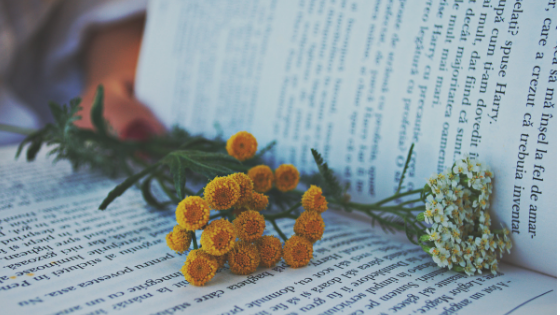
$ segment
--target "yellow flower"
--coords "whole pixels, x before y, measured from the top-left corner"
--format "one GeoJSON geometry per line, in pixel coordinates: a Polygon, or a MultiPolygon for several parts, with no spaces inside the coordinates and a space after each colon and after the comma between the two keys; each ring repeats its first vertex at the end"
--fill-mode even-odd
{"type": "Polygon", "coordinates": [[[217,260],[212,256],[200,249],[197,250],[191,250],[188,255],[185,263],[181,269],[181,271],[184,275],[186,280],[190,283],[196,286],[202,286],[213,278],[218,268],[217,260]]]}
{"type": "Polygon", "coordinates": [[[283,251],[283,257],[286,263],[293,268],[297,268],[302,267],[307,265],[313,256],[313,246],[311,242],[305,238],[297,235],[292,235],[285,243],[283,251]]]}
{"type": "Polygon", "coordinates": [[[299,216],[294,225],[294,232],[298,235],[304,237],[313,243],[320,239],[323,235],[325,227],[324,221],[319,213],[311,211],[305,211],[299,216]]]}
{"type": "Polygon", "coordinates": [[[281,164],[275,171],[275,180],[276,186],[280,191],[284,192],[295,189],[297,187],[299,180],[299,173],[297,169],[293,165],[289,164],[281,164]]]}
{"type": "Polygon", "coordinates": [[[224,219],[221,219],[213,221],[206,227],[202,233],[200,241],[202,249],[206,252],[214,256],[219,256],[227,253],[233,246],[236,238],[233,225],[228,221],[224,219]]]}
{"type": "Polygon", "coordinates": [[[222,268],[223,267],[227,261],[227,252],[226,254],[219,256],[214,256],[216,260],[218,265],[218,269],[222,268]]]}
{"type": "Polygon", "coordinates": [[[204,196],[209,206],[214,209],[219,210],[223,210],[227,209],[231,207],[236,203],[240,196],[240,188],[238,183],[233,179],[229,177],[217,177],[205,186],[204,191],[204,196]]]}
{"type": "Polygon", "coordinates": [[[302,202],[303,208],[307,211],[315,211],[321,213],[328,209],[328,204],[325,197],[322,194],[322,190],[319,186],[312,185],[304,194],[302,198],[302,202]]]}
{"type": "Polygon", "coordinates": [[[244,275],[250,274],[256,270],[260,262],[260,258],[259,253],[255,245],[247,242],[241,241],[237,241],[234,246],[228,253],[228,263],[230,267],[231,272],[235,274],[244,275]]]}
{"type": "Polygon", "coordinates": [[[167,244],[169,248],[177,252],[183,252],[189,249],[192,238],[192,236],[190,232],[183,228],[179,225],[175,225],[172,231],[167,234],[166,239],[167,244]]]}
{"type": "Polygon", "coordinates": [[[254,184],[254,190],[261,193],[264,193],[271,189],[274,179],[274,175],[272,171],[269,166],[263,165],[259,165],[250,169],[247,174],[250,177],[254,184]]]}
{"type": "Polygon", "coordinates": [[[250,242],[255,240],[259,238],[263,234],[265,226],[265,220],[263,216],[256,211],[252,210],[248,210],[241,213],[233,222],[234,227],[236,235],[242,240],[250,242]]]}
{"type": "Polygon", "coordinates": [[[176,209],[176,218],[179,225],[185,229],[193,231],[201,228],[208,223],[209,217],[210,209],[204,199],[200,197],[196,196],[189,196],[179,203],[176,209]]]}
{"type": "Polygon", "coordinates": [[[237,201],[234,205],[236,207],[241,207],[251,200],[252,196],[253,188],[253,183],[249,176],[243,173],[235,173],[228,176],[233,179],[239,185],[240,189],[239,197],[237,201]]]}
{"type": "Polygon", "coordinates": [[[254,192],[252,192],[252,199],[248,202],[247,207],[252,210],[259,211],[265,210],[267,206],[269,201],[267,196],[260,193],[254,192]]]}
{"type": "Polygon", "coordinates": [[[240,161],[244,161],[253,157],[257,150],[257,141],[254,136],[250,133],[245,131],[240,131],[229,138],[226,144],[227,153],[240,161]]]}
{"type": "Polygon", "coordinates": [[[280,240],[274,236],[270,235],[259,237],[259,239],[255,243],[257,247],[260,257],[260,266],[269,268],[277,264],[280,260],[282,256],[282,245],[280,240]]]}

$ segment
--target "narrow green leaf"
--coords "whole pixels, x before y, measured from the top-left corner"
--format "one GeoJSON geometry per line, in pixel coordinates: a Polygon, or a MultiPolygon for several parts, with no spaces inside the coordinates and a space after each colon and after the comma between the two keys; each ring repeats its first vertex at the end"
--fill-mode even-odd
{"type": "Polygon", "coordinates": [[[31,161],[35,160],[35,158],[41,147],[43,142],[43,138],[41,137],[37,137],[32,141],[30,146],[28,148],[26,154],[27,161],[31,161]]]}
{"type": "Polygon", "coordinates": [[[99,134],[105,135],[107,132],[107,126],[105,120],[103,116],[104,98],[104,90],[102,85],[99,85],[95,96],[90,115],[91,120],[92,124],[95,128],[99,134]]]}
{"type": "Polygon", "coordinates": [[[114,188],[107,196],[103,201],[99,207],[100,210],[105,210],[110,203],[120,196],[129,188],[135,184],[140,179],[154,171],[160,164],[159,162],[146,168],[142,171],[132,176],[128,177],[125,181],[114,188]]]}
{"type": "Polygon", "coordinates": [[[257,159],[262,157],[263,155],[272,150],[277,143],[276,141],[271,141],[268,145],[259,151],[253,158],[253,159],[257,159]]]}
{"type": "Polygon", "coordinates": [[[399,194],[400,191],[402,187],[402,184],[404,180],[410,161],[412,153],[413,153],[414,143],[412,143],[408,153],[407,159],[404,166],[399,183],[395,194],[399,194]]]}
{"type": "Polygon", "coordinates": [[[23,149],[28,143],[33,143],[36,139],[41,138],[43,138],[44,134],[47,132],[49,124],[48,126],[35,132],[28,136],[20,143],[16,152],[15,158],[18,159],[23,149]]]}
{"type": "Polygon", "coordinates": [[[418,242],[414,240],[415,234],[415,230],[410,228],[408,222],[405,221],[404,228],[405,226],[405,233],[407,237],[410,242],[416,245],[418,245],[418,242]]]}
{"type": "Polygon", "coordinates": [[[327,163],[323,159],[319,153],[315,149],[311,149],[312,154],[317,165],[319,172],[326,184],[329,191],[334,197],[338,199],[342,197],[342,193],[343,191],[338,181],[335,176],[333,171],[329,168],[327,163]]]}
{"type": "Polygon", "coordinates": [[[165,207],[165,206],[170,203],[163,203],[158,201],[153,195],[151,191],[151,183],[154,177],[151,175],[144,180],[141,186],[141,190],[144,200],[150,205],[156,208],[161,209],[165,207]]]}

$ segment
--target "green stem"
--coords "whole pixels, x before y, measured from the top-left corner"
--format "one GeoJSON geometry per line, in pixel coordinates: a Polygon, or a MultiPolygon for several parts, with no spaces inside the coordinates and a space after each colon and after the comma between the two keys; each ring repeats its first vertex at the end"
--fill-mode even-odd
{"type": "Polygon", "coordinates": [[[193,249],[199,249],[199,247],[197,241],[196,235],[194,231],[190,231],[192,238],[193,245],[193,249]]]}
{"type": "Polygon", "coordinates": [[[288,209],[279,213],[273,214],[264,215],[265,219],[268,220],[273,220],[282,218],[291,217],[291,212],[292,212],[301,206],[301,202],[298,202],[298,203],[294,205],[288,209]]]}
{"type": "Polygon", "coordinates": [[[286,236],[277,225],[274,219],[270,220],[267,221],[271,222],[276,231],[279,235],[284,241],[287,241],[287,237],[286,236]]]}
{"type": "Polygon", "coordinates": [[[0,123],[0,131],[10,132],[12,133],[16,133],[27,136],[32,134],[37,131],[37,130],[26,128],[16,126],[5,124],[0,123]]]}

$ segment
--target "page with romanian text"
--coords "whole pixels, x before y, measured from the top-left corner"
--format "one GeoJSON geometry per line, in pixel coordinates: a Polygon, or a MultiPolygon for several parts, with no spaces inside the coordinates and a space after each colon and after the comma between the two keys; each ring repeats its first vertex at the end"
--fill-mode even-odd
{"type": "MultiPolygon", "coordinates": [[[[40,155],[36,162],[14,161],[15,148],[0,149],[0,301],[3,314],[288,314],[446,314],[499,313],[503,314],[556,313],[556,279],[548,276],[502,263],[498,274],[485,273],[470,277],[436,267],[430,257],[417,247],[374,230],[368,224],[342,216],[331,210],[325,213],[326,230],[323,239],[314,244],[314,257],[306,268],[292,269],[281,262],[269,269],[261,268],[249,276],[234,275],[225,266],[203,288],[189,285],[180,271],[187,255],[174,253],[167,246],[164,239],[175,223],[174,210],[157,211],[146,206],[139,190],[129,190],[105,211],[96,210],[102,199],[119,181],[86,171],[73,172],[68,162],[60,162],[53,166],[51,161],[40,155]]],[[[282,222],[283,230],[287,231],[293,226],[293,222],[282,222]]]]}
{"type": "Polygon", "coordinates": [[[136,92],[140,100],[148,104],[167,126],[178,124],[193,132],[212,137],[222,132],[225,138],[240,130],[252,131],[262,146],[276,139],[279,143],[269,157],[272,164],[290,163],[307,172],[316,170],[309,148],[316,148],[335,170],[342,181],[349,185],[353,200],[370,201],[386,197],[395,192],[411,142],[416,144],[405,182],[407,189],[421,188],[432,173],[443,171],[464,154],[482,159],[495,171],[492,203],[493,221],[498,228],[500,221],[511,230],[515,246],[509,262],[556,276],[557,248],[556,234],[557,144],[556,100],[557,96],[557,1],[453,0],[431,1],[384,0],[368,1],[324,0],[254,1],[151,1],[137,75],[136,92]]]}

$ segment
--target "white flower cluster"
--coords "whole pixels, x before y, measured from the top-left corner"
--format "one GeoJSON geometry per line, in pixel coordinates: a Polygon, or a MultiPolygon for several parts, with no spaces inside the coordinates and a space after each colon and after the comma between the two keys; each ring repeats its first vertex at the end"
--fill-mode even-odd
{"type": "Polygon", "coordinates": [[[482,273],[483,268],[489,270],[495,274],[498,268],[498,260],[506,250],[510,251],[512,244],[508,236],[509,231],[505,228],[492,232],[490,228],[489,199],[492,192],[492,182],[493,174],[488,166],[476,160],[466,156],[455,162],[452,168],[440,174],[434,174],[428,181],[428,186],[432,192],[426,197],[426,210],[423,214],[424,221],[433,226],[426,230],[427,235],[420,239],[428,244],[422,247],[431,254],[433,259],[439,266],[463,270],[467,275],[472,275],[476,272],[482,273]]]}

